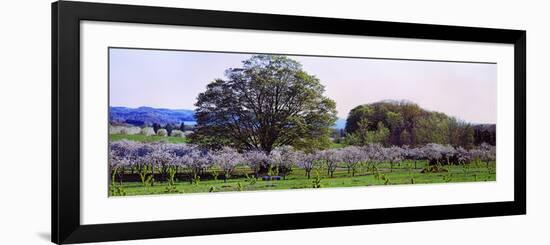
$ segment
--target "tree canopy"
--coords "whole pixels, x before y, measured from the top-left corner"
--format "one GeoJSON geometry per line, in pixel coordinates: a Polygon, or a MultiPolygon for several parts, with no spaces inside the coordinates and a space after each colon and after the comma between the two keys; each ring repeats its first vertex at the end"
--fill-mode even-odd
{"type": "Polygon", "coordinates": [[[330,142],[329,138],[330,128],[336,120],[335,102],[323,95],[324,87],[317,78],[305,72],[300,63],[284,56],[268,55],[258,55],[245,60],[241,68],[229,68],[225,74],[227,79],[217,79],[208,84],[206,90],[198,95],[195,114],[197,123],[195,132],[190,139],[194,142],[212,148],[220,148],[224,145],[249,150],[259,150],[270,153],[275,147],[285,145],[293,145],[299,148],[313,147],[318,148],[326,148],[330,142]],[[312,145],[308,143],[313,141],[323,143],[312,145]]]}
{"type": "Polygon", "coordinates": [[[351,110],[346,122],[346,140],[351,144],[360,145],[364,145],[368,143],[381,143],[385,145],[422,145],[430,143],[447,144],[469,148],[482,143],[495,144],[495,134],[494,125],[473,125],[438,112],[432,112],[422,109],[417,104],[401,101],[384,101],[370,104],[360,105],[351,110]]]}

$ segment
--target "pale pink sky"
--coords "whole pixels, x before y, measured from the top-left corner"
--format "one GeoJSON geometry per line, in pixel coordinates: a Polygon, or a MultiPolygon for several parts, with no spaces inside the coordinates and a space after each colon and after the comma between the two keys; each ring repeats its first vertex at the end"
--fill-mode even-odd
{"type": "MultiPolygon", "coordinates": [[[[326,90],[325,95],[336,101],[338,117],[344,119],[352,108],[358,105],[385,100],[407,100],[418,104],[425,109],[442,112],[472,123],[496,123],[497,83],[497,64],[419,61],[299,56],[288,56],[302,64],[304,70],[320,79],[326,90]]],[[[197,52],[126,49],[110,49],[110,105],[132,107],[147,106],[161,108],[184,109],[193,109],[198,93],[203,92],[207,84],[217,78],[224,78],[224,72],[227,68],[241,67],[241,61],[250,58],[252,54],[197,52]]]]}

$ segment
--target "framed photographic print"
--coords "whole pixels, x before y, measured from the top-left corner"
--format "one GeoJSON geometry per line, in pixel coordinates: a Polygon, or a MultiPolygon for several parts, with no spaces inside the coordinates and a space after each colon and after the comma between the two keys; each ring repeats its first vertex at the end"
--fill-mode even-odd
{"type": "Polygon", "coordinates": [[[52,4],[52,241],[58,244],[309,228],[526,214],[525,100],[526,94],[525,31],[481,28],[311,17],[60,1],[52,4]]]}

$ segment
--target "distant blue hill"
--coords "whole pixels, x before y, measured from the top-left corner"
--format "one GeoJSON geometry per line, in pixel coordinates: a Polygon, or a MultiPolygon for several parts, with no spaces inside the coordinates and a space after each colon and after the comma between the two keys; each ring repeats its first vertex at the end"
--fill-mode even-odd
{"type": "MultiPolygon", "coordinates": [[[[163,125],[168,124],[179,124],[183,122],[187,125],[195,125],[195,120],[194,111],[186,109],[170,109],[146,107],[133,108],[123,107],[110,107],[109,120],[111,122],[132,124],[138,126],[148,124],[150,125],[156,123],[163,125]]],[[[334,128],[341,129],[345,128],[346,120],[344,119],[337,119],[333,127],[334,128]]]]}
{"type": "Polygon", "coordinates": [[[140,125],[157,123],[162,125],[169,124],[179,124],[183,122],[186,124],[195,124],[194,110],[178,109],[170,109],[146,107],[133,108],[123,107],[109,107],[109,121],[111,122],[126,123],[136,125],[140,125]]]}

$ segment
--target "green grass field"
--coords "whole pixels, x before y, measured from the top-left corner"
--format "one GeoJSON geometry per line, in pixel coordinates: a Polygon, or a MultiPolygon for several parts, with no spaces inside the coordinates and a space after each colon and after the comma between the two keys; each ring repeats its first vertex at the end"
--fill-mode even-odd
{"type": "Polygon", "coordinates": [[[162,141],[170,143],[177,143],[175,144],[183,143],[187,143],[187,138],[180,137],[162,136],[152,135],[154,136],[147,136],[139,134],[134,135],[116,134],[110,134],[109,136],[109,140],[112,141],[128,140],[132,141],[147,142],[158,142],[162,141]]]}
{"type": "MultiPolygon", "coordinates": [[[[196,184],[192,184],[187,180],[176,181],[175,186],[177,193],[227,192],[234,191],[249,191],[295,189],[313,188],[313,183],[319,173],[321,188],[348,187],[386,185],[417,184],[445,183],[454,182],[471,182],[492,181],[496,181],[495,162],[491,163],[488,168],[485,164],[471,164],[465,168],[462,166],[443,166],[449,172],[433,173],[421,173],[422,167],[422,163],[417,164],[417,169],[412,168],[413,164],[409,162],[396,166],[391,171],[389,164],[383,164],[379,165],[379,172],[380,174],[378,178],[370,172],[365,170],[361,170],[353,177],[348,173],[346,168],[339,167],[335,173],[333,179],[328,177],[326,170],[322,169],[316,171],[314,170],[310,179],[307,178],[303,169],[294,168],[291,174],[284,180],[277,180],[264,181],[260,179],[255,180],[243,177],[245,173],[252,177],[252,172],[246,167],[239,167],[233,175],[241,177],[233,177],[224,182],[222,175],[219,180],[203,180],[196,184]]],[[[141,182],[123,182],[122,187],[127,195],[143,195],[166,194],[168,184],[163,182],[155,182],[154,186],[143,186],[141,182]]]]}

